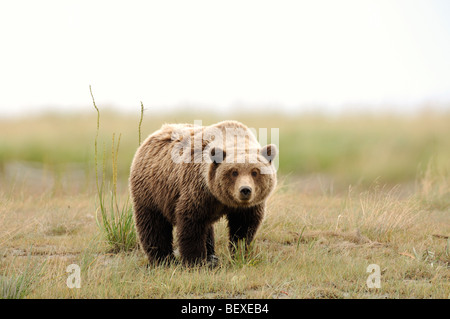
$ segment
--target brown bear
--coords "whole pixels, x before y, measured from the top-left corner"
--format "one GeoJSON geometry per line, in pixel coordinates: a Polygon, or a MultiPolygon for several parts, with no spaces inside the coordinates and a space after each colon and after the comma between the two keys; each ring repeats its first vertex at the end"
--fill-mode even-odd
{"type": "Polygon", "coordinates": [[[193,264],[207,260],[213,263],[218,259],[215,257],[213,224],[225,215],[228,221],[230,248],[233,249],[239,240],[245,239],[247,245],[252,241],[264,215],[267,198],[276,186],[276,171],[272,162],[278,151],[274,144],[261,147],[251,130],[241,123],[234,121],[225,121],[209,126],[197,126],[189,124],[166,124],[159,130],[150,135],[139,147],[132,162],[129,182],[136,227],[141,246],[147,255],[151,263],[173,258],[173,226],[176,226],[180,256],[184,263],[193,264]]]}

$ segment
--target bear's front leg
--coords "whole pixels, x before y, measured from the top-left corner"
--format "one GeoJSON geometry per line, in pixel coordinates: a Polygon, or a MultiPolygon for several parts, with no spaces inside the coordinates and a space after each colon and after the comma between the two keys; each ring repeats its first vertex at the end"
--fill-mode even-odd
{"type": "Polygon", "coordinates": [[[206,244],[207,240],[208,226],[194,219],[184,217],[186,218],[177,218],[177,233],[179,248],[180,253],[182,260],[185,264],[192,265],[198,264],[206,260],[207,254],[207,246],[206,244]]]}
{"type": "Polygon", "coordinates": [[[213,225],[208,226],[206,242],[207,255],[207,259],[208,265],[212,268],[216,267],[219,263],[219,259],[215,254],[215,247],[214,230],[213,225]]]}
{"type": "Polygon", "coordinates": [[[264,205],[259,205],[254,207],[246,208],[235,208],[229,211],[227,214],[229,233],[229,237],[230,243],[229,248],[232,255],[235,253],[235,250],[238,245],[239,241],[245,240],[246,249],[253,240],[257,230],[263,218],[265,209],[264,205]]]}

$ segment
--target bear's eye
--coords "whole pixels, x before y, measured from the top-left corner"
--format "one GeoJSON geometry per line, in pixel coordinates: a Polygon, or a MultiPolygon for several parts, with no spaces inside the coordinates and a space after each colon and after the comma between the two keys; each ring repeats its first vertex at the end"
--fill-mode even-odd
{"type": "Polygon", "coordinates": [[[233,171],[232,174],[234,177],[238,176],[238,171],[233,171]]]}
{"type": "Polygon", "coordinates": [[[255,169],[255,171],[252,171],[251,175],[254,177],[255,177],[259,174],[258,173],[255,169]]]}

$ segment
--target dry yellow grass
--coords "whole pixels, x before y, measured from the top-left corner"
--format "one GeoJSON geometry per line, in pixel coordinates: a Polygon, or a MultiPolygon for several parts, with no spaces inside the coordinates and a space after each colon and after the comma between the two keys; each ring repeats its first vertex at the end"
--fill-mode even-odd
{"type": "Polygon", "coordinates": [[[107,244],[103,242],[94,219],[96,208],[93,193],[53,195],[51,189],[39,195],[24,187],[21,194],[8,195],[1,192],[0,227],[0,273],[4,277],[20,274],[30,262],[35,268],[43,266],[26,297],[31,298],[450,298],[450,279],[448,241],[444,236],[450,234],[450,218],[448,208],[444,210],[431,209],[419,191],[405,195],[395,189],[377,187],[357,193],[355,189],[344,196],[323,194],[321,187],[303,193],[296,190],[303,187],[301,180],[294,184],[282,183],[270,200],[268,213],[256,238],[252,256],[234,263],[228,259],[226,223],[222,220],[216,226],[218,254],[222,262],[217,269],[200,268],[188,269],[176,264],[148,269],[144,253],[138,250],[127,253],[109,254],[107,244]],[[66,284],[67,276],[66,267],[74,262],[81,267],[81,289],[69,289],[66,284]],[[369,289],[366,284],[368,275],[366,271],[368,264],[378,264],[382,271],[380,289],[369,289]]]}
{"type": "MultiPolygon", "coordinates": [[[[238,260],[229,260],[226,224],[223,219],[215,226],[220,266],[215,269],[201,268],[187,269],[177,264],[148,268],[145,256],[140,250],[112,254],[95,221],[97,206],[93,166],[93,145],[95,134],[95,118],[79,116],[64,120],[51,118],[18,120],[1,124],[0,129],[0,272],[0,298],[12,296],[9,291],[22,281],[28,284],[16,297],[35,298],[450,298],[450,190],[448,132],[448,116],[405,119],[342,118],[334,120],[314,117],[298,119],[271,118],[255,119],[243,116],[239,119],[254,127],[283,127],[280,139],[280,154],[283,158],[279,187],[268,203],[268,213],[256,237],[252,253],[238,260]],[[81,288],[69,289],[65,283],[69,275],[65,269],[71,264],[78,264],[81,270],[81,288]],[[366,283],[369,264],[378,264],[381,270],[381,288],[369,288],[366,283]]],[[[129,162],[138,144],[137,129],[138,118],[107,116],[101,125],[100,144],[110,141],[111,132],[123,133],[119,158],[118,194],[126,198],[129,162]]],[[[161,121],[144,117],[143,136],[159,126],[161,121]]],[[[186,116],[165,120],[190,121],[186,116]]]]}

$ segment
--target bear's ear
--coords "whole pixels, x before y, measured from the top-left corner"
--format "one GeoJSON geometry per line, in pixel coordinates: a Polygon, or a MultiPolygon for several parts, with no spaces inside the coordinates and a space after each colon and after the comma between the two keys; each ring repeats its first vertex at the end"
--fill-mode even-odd
{"type": "Polygon", "coordinates": [[[213,163],[217,164],[222,163],[226,156],[226,152],[220,148],[218,147],[212,147],[210,150],[210,157],[213,163]]]}
{"type": "Polygon", "coordinates": [[[272,144],[270,144],[265,146],[260,150],[260,154],[269,161],[270,164],[276,156],[278,152],[276,145],[272,144]]]}

